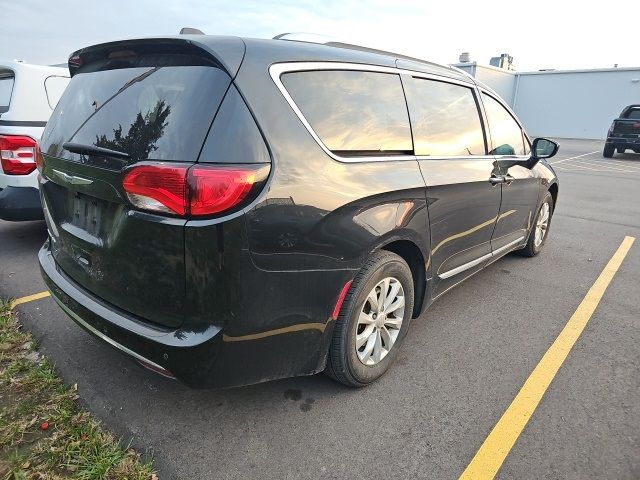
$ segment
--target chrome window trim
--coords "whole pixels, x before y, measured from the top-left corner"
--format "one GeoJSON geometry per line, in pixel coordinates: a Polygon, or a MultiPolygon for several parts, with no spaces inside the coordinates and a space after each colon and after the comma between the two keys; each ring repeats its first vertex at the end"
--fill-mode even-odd
{"type": "Polygon", "coordinates": [[[471,79],[467,80],[451,78],[443,75],[432,74],[393,67],[364,64],[340,62],[312,61],[308,62],[286,62],[272,64],[269,68],[269,73],[276,86],[303,125],[326,154],[336,161],[347,163],[390,161],[401,161],[421,159],[434,160],[461,159],[471,160],[480,159],[496,159],[491,155],[468,156],[453,155],[449,156],[417,156],[413,154],[401,155],[361,156],[347,157],[337,155],[330,151],[311,126],[283,84],[280,77],[285,73],[309,71],[340,70],[385,73],[400,75],[409,75],[413,77],[450,83],[468,88],[477,93],[477,86],[471,79]]]}
{"type": "Polygon", "coordinates": [[[416,155],[415,158],[422,161],[425,160],[489,160],[493,161],[498,157],[491,155],[483,155],[463,156],[459,155],[447,156],[438,156],[420,155],[416,155]]]}
{"type": "Polygon", "coordinates": [[[475,259],[467,263],[438,275],[440,279],[446,279],[451,277],[476,266],[486,260],[489,260],[494,257],[497,257],[505,253],[511,248],[522,242],[525,238],[525,236],[522,236],[517,239],[489,253],[475,259]]]}

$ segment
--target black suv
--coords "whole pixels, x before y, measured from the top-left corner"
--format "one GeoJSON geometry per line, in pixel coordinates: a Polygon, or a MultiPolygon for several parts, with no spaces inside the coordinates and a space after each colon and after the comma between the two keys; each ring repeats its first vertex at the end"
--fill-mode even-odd
{"type": "Polygon", "coordinates": [[[614,120],[609,130],[603,152],[604,158],[611,158],[616,151],[621,154],[627,149],[633,150],[636,153],[640,153],[640,104],[626,106],[623,110],[618,118],[614,120]]]}
{"type": "Polygon", "coordinates": [[[557,144],[540,138],[531,143],[518,120],[497,95],[458,70],[383,52],[282,40],[265,40],[195,35],[108,43],[79,50],[69,58],[71,81],[43,134],[40,187],[50,237],[38,255],[44,279],[54,298],[76,323],[151,369],[192,386],[231,386],[323,371],[349,386],[363,386],[381,376],[393,361],[412,321],[438,296],[514,249],[533,257],[543,248],[558,193],[557,177],[544,159],[556,153],[557,144]]]}

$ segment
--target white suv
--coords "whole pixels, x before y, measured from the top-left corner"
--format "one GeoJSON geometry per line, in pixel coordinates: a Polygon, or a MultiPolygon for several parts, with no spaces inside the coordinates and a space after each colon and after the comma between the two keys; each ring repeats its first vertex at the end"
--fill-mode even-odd
{"type": "Polygon", "coordinates": [[[31,65],[18,62],[0,61],[0,218],[13,221],[42,219],[43,215],[38,190],[36,158],[39,153],[37,143],[51,114],[69,81],[68,69],[62,67],[31,65]]]}

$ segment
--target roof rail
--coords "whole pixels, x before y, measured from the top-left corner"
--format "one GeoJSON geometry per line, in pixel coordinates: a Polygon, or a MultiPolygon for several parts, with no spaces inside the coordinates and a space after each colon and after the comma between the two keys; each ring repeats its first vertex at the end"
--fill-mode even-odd
{"type": "Polygon", "coordinates": [[[311,33],[299,32],[293,32],[289,33],[282,33],[272,38],[278,40],[296,41],[314,43],[341,48],[354,50],[390,56],[400,59],[417,62],[430,65],[434,65],[440,67],[453,68],[447,65],[443,65],[415,57],[384,50],[377,49],[361,45],[353,44],[336,40],[324,35],[311,33]]]}

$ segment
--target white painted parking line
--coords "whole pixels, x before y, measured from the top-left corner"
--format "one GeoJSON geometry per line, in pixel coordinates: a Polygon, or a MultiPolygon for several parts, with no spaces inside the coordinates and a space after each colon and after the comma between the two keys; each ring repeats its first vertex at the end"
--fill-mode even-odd
{"type": "Polygon", "coordinates": [[[587,161],[582,160],[578,163],[581,165],[588,165],[603,168],[605,171],[608,170],[620,171],[630,173],[635,173],[634,170],[626,168],[622,168],[618,165],[609,165],[605,163],[591,160],[587,161]]]}
{"type": "Polygon", "coordinates": [[[558,160],[554,162],[550,162],[551,165],[555,165],[561,163],[571,160],[583,157],[594,154],[600,152],[600,150],[596,150],[596,151],[591,152],[576,156],[558,160]]]}
{"type": "MultiPolygon", "coordinates": [[[[604,160],[598,160],[596,161],[606,165],[610,164],[621,167],[633,169],[640,171],[640,162],[636,164],[631,160],[627,161],[621,160],[617,160],[608,159],[604,160]]],[[[594,162],[597,160],[591,160],[590,161],[594,162]]]]}
{"type": "Polygon", "coordinates": [[[572,171],[587,170],[597,172],[624,173],[640,174],[640,166],[632,165],[628,165],[624,162],[616,163],[610,162],[607,160],[597,160],[589,158],[588,160],[583,159],[566,161],[560,165],[553,166],[558,170],[563,171],[572,171]]]}
{"type": "Polygon", "coordinates": [[[598,169],[594,168],[575,163],[571,162],[572,163],[566,163],[560,166],[554,168],[556,168],[562,170],[566,170],[568,171],[574,169],[581,169],[593,171],[602,172],[606,170],[598,169]]]}

